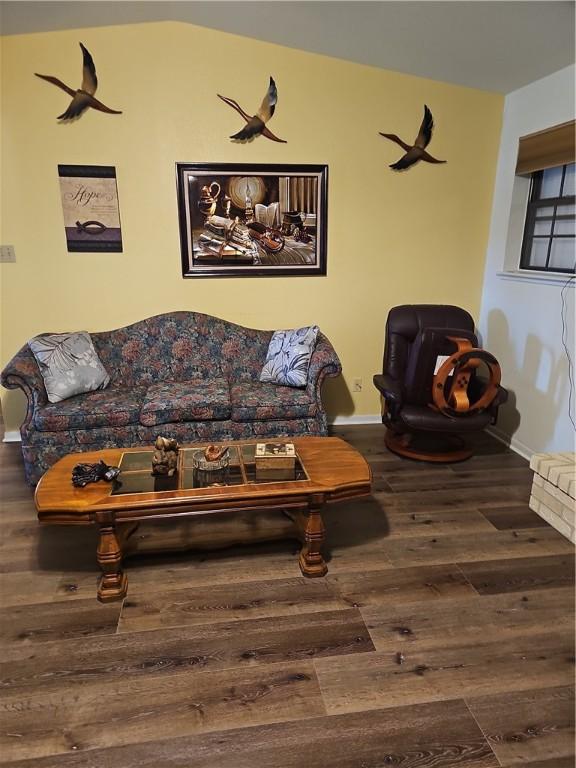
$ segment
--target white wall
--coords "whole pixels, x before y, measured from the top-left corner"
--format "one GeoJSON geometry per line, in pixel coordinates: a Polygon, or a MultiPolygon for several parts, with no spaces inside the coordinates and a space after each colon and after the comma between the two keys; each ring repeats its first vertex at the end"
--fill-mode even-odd
{"type": "MultiPolygon", "coordinates": [[[[565,278],[545,282],[509,274],[497,274],[518,265],[522,233],[515,231],[513,212],[522,184],[514,181],[519,137],[574,119],[575,115],[575,67],[572,66],[509,94],[506,98],[487,255],[479,327],[484,346],[496,356],[502,366],[503,384],[510,392],[510,401],[501,411],[496,431],[510,440],[512,446],[525,455],[540,452],[573,451],[575,443],[575,432],[569,417],[569,392],[568,361],[562,344],[561,293],[565,278]]],[[[564,290],[566,303],[564,311],[567,327],[565,337],[574,361],[574,283],[564,290]]],[[[576,399],[572,391],[572,419],[576,399]]]]}

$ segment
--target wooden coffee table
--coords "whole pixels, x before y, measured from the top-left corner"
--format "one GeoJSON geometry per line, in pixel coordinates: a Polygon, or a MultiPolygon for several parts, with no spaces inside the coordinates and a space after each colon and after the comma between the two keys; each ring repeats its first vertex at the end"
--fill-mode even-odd
{"type": "Polygon", "coordinates": [[[364,457],[342,439],[334,437],[299,437],[290,439],[278,439],[274,442],[293,442],[298,456],[295,480],[256,481],[254,453],[256,441],[227,442],[220,444],[230,446],[231,463],[226,475],[214,477],[217,483],[202,488],[192,466],[193,454],[207,445],[184,446],[179,453],[179,470],[173,478],[156,478],[151,475],[152,448],[110,449],[69,455],[60,460],[44,474],[36,489],[35,500],[40,522],[50,524],[99,525],[97,560],[102,570],[97,593],[98,599],[104,602],[123,599],[127,592],[127,577],[122,568],[122,548],[129,534],[139,522],[237,512],[254,512],[277,509],[293,512],[302,546],[299,562],[302,573],[310,578],[326,575],[327,567],[320,550],[326,534],[320,511],[326,504],[369,494],[371,489],[371,471],[364,457]],[[101,460],[122,470],[117,480],[111,483],[102,481],[78,488],[71,483],[72,468],[79,463],[94,463],[101,460]]]}

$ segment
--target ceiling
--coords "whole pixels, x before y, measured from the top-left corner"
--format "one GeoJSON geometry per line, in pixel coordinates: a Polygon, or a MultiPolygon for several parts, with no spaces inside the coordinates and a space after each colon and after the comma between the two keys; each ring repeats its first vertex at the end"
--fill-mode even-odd
{"type": "Polygon", "coordinates": [[[454,0],[354,1],[262,0],[247,2],[243,0],[198,2],[111,1],[71,0],[64,2],[16,0],[1,0],[0,5],[0,33],[7,35],[154,21],[176,20],[377,67],[486,90],[507,93],[574,63],[575,3],[562,0],[492,0],[454,0]]]}

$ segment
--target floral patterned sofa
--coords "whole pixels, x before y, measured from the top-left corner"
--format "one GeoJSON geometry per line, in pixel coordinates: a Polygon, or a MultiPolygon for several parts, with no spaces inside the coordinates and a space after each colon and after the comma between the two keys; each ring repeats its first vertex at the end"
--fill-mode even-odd
{"type": "Polygon", "coordinates": [[[176,438],[180,443],[263,437],[327,434],[327,422],[320,395],[322,382],[326,376],[337,376],[341,370],[339,359],[327,338],[320,332],[310,361],[307,386],[300,388],[261,383],[259,379],[273,331],[249,329],[211,316],[193,312],[175,312],[156,316],[117,330],[91,334],[94,346],[111,379],[106,389],[74,396],[57,403],[49,403],[37,363],[28,345],[24,346],[2,371],[0,381],[6,388],[22,388],[28,399],[27,413],[20,430],[26,477],[29,484],[35,484],[50,465],[65,454],[117,446],[151,445],[158,434],[176,438]]]}

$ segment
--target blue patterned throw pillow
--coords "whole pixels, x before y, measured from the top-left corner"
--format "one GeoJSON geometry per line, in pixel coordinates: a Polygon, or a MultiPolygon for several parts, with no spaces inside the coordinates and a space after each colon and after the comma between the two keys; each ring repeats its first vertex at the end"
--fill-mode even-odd
{"type": "Polygon", "coordinates": [[[109,384],[110,379],[94,348],[90,335],[86,331],[76,333],[50,334],[39,335],[29,341],[28,345],[34,355],[43,378],[49,402],[54,403],[59,402],[74,395],[105,388],[109,384]]]}
{"type": "Polygon", "coordinates": [[[319,330],[318,326],[311,326],[298,329],[275,331],[270,341],[265,364],[260,375],[260,381],[294,387],[304,387],[307,383],[308,368],[319,330]]]}

